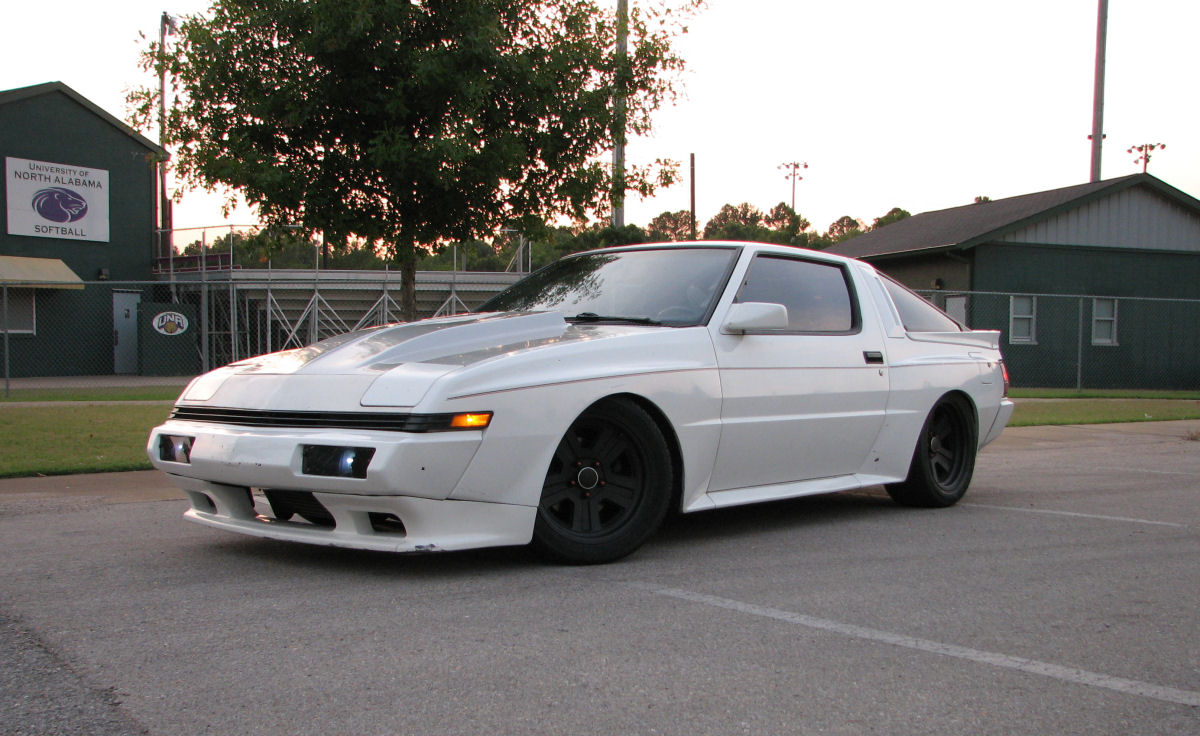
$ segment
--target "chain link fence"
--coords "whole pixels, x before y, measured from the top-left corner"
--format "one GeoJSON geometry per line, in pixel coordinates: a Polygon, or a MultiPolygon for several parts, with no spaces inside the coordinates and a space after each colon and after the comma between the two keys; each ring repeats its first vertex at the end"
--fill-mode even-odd
{"type": "MultiPolygon", "coordinates": [[[[282,272],[264,278],[262,272],[223,272],[219,277],[195,275],[170,282],[86,282],[81,288],[63,289],[4,284],[0,309],[5,393],[38,377],[54,377],[56,386],[110,385],[135,378],[143,382],[175,378],[180,383],[201,372],[254,355],[304,345],[346,331],[400,320],[400,275],[354,272],[282,272]]],[[[1100,296],[936,291],[922,294],[972,328],[1001,330],[1001,346],[1014,386],[1080,389],[1200,389],[1200,300],[1100,296]]],[[[456,272],[421,272],[416,286],[418,314],[426,316],[464,313],[517,279],[517,274],[456,272]]]]}
{"type": "MultiPolygon", "coordinates": [[[[2,338],[4,393],[9,394],[12,386],[49,385],[60,387],[126,384],[134,378],[177,377],[180,383],[207,370],[255,355],[302,346],[346,331],[401,321],[401,290],[399,273],[329,272],[277,272],[265,278],[262,271],[226,272],[217,278],[210,274],[178,274],[175,281],[129,282],[93,281],[66,288],[13,284],[0,285],[0,334],[2,338]]],[[[466,313],[520,277],[514,273],[419,272],[415,292],[418,316],[425,317],[466,313]]]]}
{"type": "Polygon", "coordinates": [[[970,328],[1000,330],[1002,351],[1014,386],[1029,388],[1194,390],[1200,388],[1200,300],[1110,296],[979,292],[925,292],[921,294],[970,328]]]}

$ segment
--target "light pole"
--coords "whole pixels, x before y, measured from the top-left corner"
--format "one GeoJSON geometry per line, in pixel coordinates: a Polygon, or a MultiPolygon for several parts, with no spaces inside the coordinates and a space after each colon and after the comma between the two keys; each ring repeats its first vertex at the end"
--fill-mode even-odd
{"type": "Polygon", "coordinates": [[[626,104],[628,66],[628,15],[627,0],[618,0],[617,5],[616,50],[616,67],[614,85],[613,152],[612,189],[612,210],[611,223],[614,228],[624,227],[625,173],[625,156],[627,113],[626,104]]]}
{"type": "MultiPolygon", "coordinates": [[[[160,18],[159,71],[159,144],[165,153],[166,85],[167,65],[165,55],[166,36],[177,33],[176,20],[164,10],[160,18]]],[[[165,159],[158,164],[159,184],[159,231],[170,234],[172,228],[171,205],[167,190],[166,177],[167,163],[165,159]]],[[[161,259],[164,250],[173,250],[173,244],[169,242],[164,245],[160,234],[159,255],[161,259]]],[[[167,257],[172,258],[169,251],[167,257]]]]}
{"type": "Polygon", "coordinates": [[[805,162],[786,162],[778,166],[778,169],[788,171],[784,178],[791,179],[791,206],[794,213],[795,211],[795,189],[797,180],[801,180],[804,178],[798,173],[802,169],[807,169],[809,165],[805,162]]]}
{"type": "Polygon", "coordinates": [[[1160,143],[1148,143],[1133,146],[1129,148],[1127,152],[1132,154],[1136,151],[1140,156],[1134,160],[1135,165],[1140,162],[1143,167],[1143,173],[1147,173],[1148,163],[1151,157],[1151,152],[1157,149],[1164,149],[1166,144],[1160,143]]]}

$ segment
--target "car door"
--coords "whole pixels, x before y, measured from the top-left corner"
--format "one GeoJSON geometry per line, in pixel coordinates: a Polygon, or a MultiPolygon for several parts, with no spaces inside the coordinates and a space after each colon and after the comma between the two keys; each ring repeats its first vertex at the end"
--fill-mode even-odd
{"type": "Polygon", "coordinates": [[[728,334],[717,325],[713,334],[723,395],[721,437],[709,491],[719,491],[849,475],[861,470],[883,424],[890,389],[882,336],[874,319],[864,318],[849,268],[844,263],[762,253],[754,255],[733,302],[762,302],[782,304],[787,308],[787,328],[728,334]]]}

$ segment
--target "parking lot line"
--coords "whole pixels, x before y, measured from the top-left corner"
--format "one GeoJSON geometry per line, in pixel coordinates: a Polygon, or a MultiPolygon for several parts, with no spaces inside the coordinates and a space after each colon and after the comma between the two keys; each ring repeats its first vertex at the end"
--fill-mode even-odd
{"type": "Polygon", "coordinates": [[[1190,528],[1187,524],[1123,517],[1045,509],[1027,508],[975,503],[960,503],[959,506],[985,509],[1062,516],[1083,518],[1097,520],[1131,523],[1179,528],[1190,528]]]}
{"type": "Polygon", "coordinates": [[[793,612],[685,590],[637,582],[626,582],[628,586],[655,594],[838,634],[862,640],[891,645],[1056,679],[1071,683],[1200,708],[1200,692],[1184,690],[1102,674],[1072,667],[953,645],[815,617],[793,612]]]}

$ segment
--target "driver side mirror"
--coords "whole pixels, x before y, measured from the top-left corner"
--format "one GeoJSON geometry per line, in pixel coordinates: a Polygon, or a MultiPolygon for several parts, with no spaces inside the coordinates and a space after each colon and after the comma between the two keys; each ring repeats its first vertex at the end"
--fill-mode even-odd
{"type": "Polygon", "coordinates": [[[784,305],[776,303],[754,302],[734,303],[730,308],[722,325],[721,332],[725,334],[742,334],[749,331],[772,330],[780,330],[787,329],[789,325],[789,319],[787,309],[784,305]]]}

